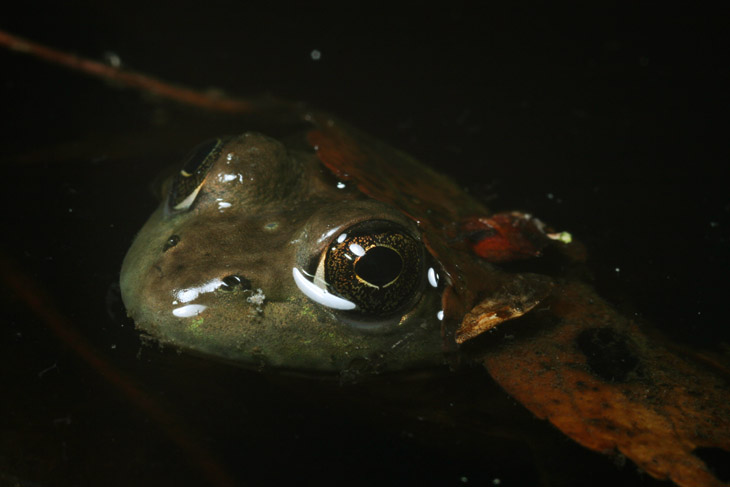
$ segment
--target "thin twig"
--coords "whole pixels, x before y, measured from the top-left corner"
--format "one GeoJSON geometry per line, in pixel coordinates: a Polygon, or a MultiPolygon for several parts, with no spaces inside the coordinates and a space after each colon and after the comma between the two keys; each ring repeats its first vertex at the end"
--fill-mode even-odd
{"type": "Polygon", "coordinates": [[[49,47],[14,35],[0,29],[0,45],[10,50],[22,53],[90,75],[111,81],[181,103],[210,110],[236,114],[253,114],[268,110],[292,109],[291,104],[277,99],[248,100],[233,98],[217,94],[207,93],[177,85],[136,72],[126,70],[49,47]]]}

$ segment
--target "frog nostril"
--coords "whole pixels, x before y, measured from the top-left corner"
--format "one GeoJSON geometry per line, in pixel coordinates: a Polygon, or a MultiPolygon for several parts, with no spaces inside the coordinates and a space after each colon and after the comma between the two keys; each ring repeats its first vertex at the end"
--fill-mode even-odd
{"type": "Polygon", "coordinates": [[[180,237],[177,235],[173,235],[168,238],[163,247],[163,252],[165,252],[171,248],[177,245],[180,241],[180,237]]]}
{"type": "Polygon", "coordinates": [[[244,290],[250,290],[252,287],[251,281],[243,276],[237,275],[230,275],[222,279],[222,284],[220,289],[226,291],[232,291],[236,289],[244,290]]]}

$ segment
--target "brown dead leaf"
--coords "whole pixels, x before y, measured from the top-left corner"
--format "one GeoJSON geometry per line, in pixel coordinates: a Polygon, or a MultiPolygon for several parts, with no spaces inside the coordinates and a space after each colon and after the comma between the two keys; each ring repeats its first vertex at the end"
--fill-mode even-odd
{"type": "Polygon", "coordinates": [[[485,365],[494,379],[509,393],[540,418],[545,418],[584,447],[604,453],[620,452],[655,478],[668,479],[683,487],[727,485],[715,476],[698,454],[705,450],[730,456],[730,396],[727,379],[721,371],[699,364],[666,349],[640,331],[636,324],[623,317],[585,285],[570,282],[555,289],[548,311],[560,323],[546,328],[533,337],[508,341],[484,358],[485,365]]]}
{"type": "Polygon", "coordinates": [[[486,298],[465,315],[460,327],[455,334],[455,339],[457,343],[461,344],[493,328],[502,322],[519,317],[530,311],[543,299],[549,294],[552,287],[552,279],[536,274],[519,274],[505,284],[495,293],[486,298]]]}

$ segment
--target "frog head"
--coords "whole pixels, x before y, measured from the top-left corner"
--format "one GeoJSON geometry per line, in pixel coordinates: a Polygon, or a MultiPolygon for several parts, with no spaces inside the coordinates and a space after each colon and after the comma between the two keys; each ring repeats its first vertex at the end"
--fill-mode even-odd
{"type": "Polygon", "coordinates": [[[338,372],[363,365],[380,370],[408,369],[442,363],[441,330],[441,269],[426,249],[417,225],[398,209],[368,197],[324,168],[312,147],[295,139],[286,144],[254,132],[238,136],[214,139],[201,144],[187,158],[181,170],[165,183],[164,200],[139,232],[124,261],[121,273],[121,293],[129,315],[143,332],[160,341],[188,351],[244,365],[272,367],[300,371],[338,372]]]}

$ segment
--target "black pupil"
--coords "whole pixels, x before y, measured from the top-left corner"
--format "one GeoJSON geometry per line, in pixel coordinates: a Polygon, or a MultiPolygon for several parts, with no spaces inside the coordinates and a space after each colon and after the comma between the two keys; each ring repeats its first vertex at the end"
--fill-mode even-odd
{"type": "Polygon", "coordinates": [[[381,287],[393,281],[400,275],[403,265],[402,259],[396,251],[388,247],[380,246],[368,250],[366,254],[359,258],[355,264],[355,273],[363,280],[375,286],[381,287]]]}

